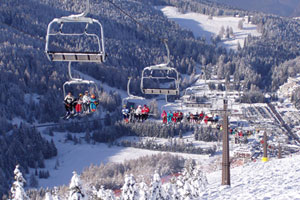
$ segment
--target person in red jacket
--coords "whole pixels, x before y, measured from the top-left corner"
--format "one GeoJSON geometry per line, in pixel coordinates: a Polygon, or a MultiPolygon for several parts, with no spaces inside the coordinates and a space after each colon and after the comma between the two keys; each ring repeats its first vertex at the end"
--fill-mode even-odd
{"type": "Polygon", "coordinates": [[[183,119],[183,113],[180,111],[178,115],[178,122],[181,122],[183,119]]]}
{"type": "Polygon", "coordinates": [[[204,117],[204,121],[206,125],[208,122],[209,117],[207,115],[204,117]]]}
{"type": "Polygon", "coordinates": [[[173,122],[176,123],[178,121],[179,113],[180,112],[176,111],[173,113],[173,122]]]}
{"type": "Polygon", "coordinates": [[[164,110],[162,114],[161,113],[162,120],[163,118],[163,123],[166,124],[167,122],[167,114],[165,110],[164,110]]]}
{"type": "Polygon", "coordinates": [[[204,114],[202,110],[201,113],[199,115],[199,120],[202,121],[204,117],[204,114]]]}
{"type": "Polygon", "coordinates": [[[144,107],[142,109],[142,121],[144,121],[148,119],[148,117],[150,110],[147,106],[148,105],[144,105],[144,107]]]}

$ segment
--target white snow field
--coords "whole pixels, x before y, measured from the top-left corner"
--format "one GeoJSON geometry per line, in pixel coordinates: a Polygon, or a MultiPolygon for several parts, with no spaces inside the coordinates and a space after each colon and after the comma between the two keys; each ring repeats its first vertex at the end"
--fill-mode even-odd
{"type": "Polygon", "coordinates": [[[163,7],[158,7],[164,14],[166,16],[170,19],[174,21],[184,28],[192,31],[195,37],[202,37],[206,39],[206,41],[210,42],[212,36],[218,35],[220,31],[222,26],[226,29],[228,27],[232,27],[233,31],[234,37],[228,39],[222,38],[222,43],[226,48],[236,50],[239,42],[242,48],[244,44],[244,39],[249,35],[256,36],[260,36],[262,35],[256,31],[256,25],[246,22],[247,20],[243,23],[243,28],[242,30],[238,28],[238,24],[240,20],[244,19],[240,17],[220,16],[222,17],[213,16],[213,19],[209,19],[209,16],[204,14],[189,12],[184,14],[179,12],[176,7],[168,6],[163,7]]]}
{"type": "Polygon", "coordinates": [[[226,199],[235,200],[250,200],[258,199],[265,200],[269,199],[276,200],[300,200],[300,155],[293,155],[295,156],[282,159],[273,159],[268,162],[253,162],[243,166],[237,167],[231,170],[231,187],[225,187],[221,185],[221,171],[217,171],[207,175],[209,184],[207,190],[202,199],[207,199],[222,200],[226,199]]]}
{"type": "MultiPolygon", "coordinates": [[[[300,155],[293,154],[293,156],[281,159],[272,159],[268,162],[263,163],[259,160],[245,164],[242,166],[231,168],[231,187],[221,186],[221,173],[220,166],[211,170],[204,169],[211,172],[206,174],[208,179],[208,185],[207,189],[203,194],[201,199],[217,199],[244,200],[253,199],[300,200],[300,155]]],[[[72,175],[72,171],[76,170],[80,174],[84,168],[92,164],[97,164],[109,162],[122,162],[126,160],[134,159],[146,155],[155,154],[161,152],[131,148],[116,147],[114,146],[110,148],[105,144],[99,144],[93,145],[85,144],[75,145],[69,142],[64,143],[65,133],[55,133],[54,139],[59,152],[58,157],[60,164],[57,171],[54,169],[56,158],[45,161],[47,168],[50,172],[50,177],[47,179],[39,179],[39,186],[46,187],[51,187],[65,184],[69,185],[72,175]]],[[[210,158],[206,155],[195,155],[183,154],[177,153],[185,157],[189,156],[194,159],[200,161],[203,167],[207,167],[211,164],[213,159],[221,158],[216,156],[210,158]]]]}
{"type": "MultiPolygon", "coordinates": [[[[110,147],[106,144],[102,143],[97,143],[94,145],[85,143],[83,138],[82,144],[73,145],[75,144],[69,141],[65,142],[66,133],[61,133],[55,132],[53,137],[46,135],[42,135],[48,139],[53,139],[58,150],[58,156],[51,159],[45,160],[46,169],[50,171],[50,177],[47,179],[39,179],[39,186],[44,188],[48,187],[52,187],[62,185],[68,185],[70,182],[72,176],[72,172],[75,171],[79,174],[81,174],[83,170],[91,165],[100,165],[101,163],[114,162],[123,162],[126,160],[136,159],[143,156],[162,153],[164,152],[141,149],[127,147],[129,148],[114,146],[110,147]],[[59,166],[55,169],[56,162],[59,161],[59,166]]],[[[202,155],[179,153],[170,153],[182,156],[186,158],[191,158],[197,160],[202,160],[208,162],[209,158],[208,155],[202,155]]],[[[75,134],[78,139],[84,137],[84,134],[75,134]]]]}

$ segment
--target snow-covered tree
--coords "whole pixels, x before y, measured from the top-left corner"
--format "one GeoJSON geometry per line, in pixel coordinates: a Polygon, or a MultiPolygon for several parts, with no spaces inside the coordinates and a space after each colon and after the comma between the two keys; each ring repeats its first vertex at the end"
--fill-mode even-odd
{"type": "Polygon", "coordinates": [[[115,199],[114,192],[111,190],[105,190],[105,189],[103,185],[101,185],[100,189],[97,191],[95,187],[93,187],[94,195],[95,196],[91,199],[98,199],[109,200],[113,200],[115,199]]]}
{"type": "Polygon", "coordinates": [[[122,200],[132,200],[139,199],[138,194],[136,183],[136,182],[132,174],[128,175],[126,173],[125,178],[125,182],[122,188],[122,200]]]}
{"type": "Polygon", "coordinates": [[[43,200],[53,200],[53,198],[50,192],[46,192],[45,197],[45,199],[43,200]]]}
{"type": "Polygon", "coordinates": [[[165,199],[165,197],[164,190],[163,190],[160,176],[157,171],[155,171],[151,185],[150,194],[150,200],[154,200],[161,199],[159,200],[165,199]]]}
{"type": "Polygon", "coordinates": [[[149,189],[147,185],[147,184],[143,181],[139,183],[139,191],[138,189],[139,196],[139,200],[147,200],[149,197],[148,191],[149,189]]]}
{"type": "Polygon", "coordinates": [[[180,194],[183,199],[196,199],[200,197],[202,192],[204,191],[208,183],[205,175],[202,171],[200,166],[196,165],[195,161],[191,159],[186,162],[186,163],[185,167],[183,171],[182,176],[178,177],[176,184],[177,184],[178,190],[180,194]]]}
{"type": "Polygon", "coordinates": [[[69,191],[70,189],[68,200],[87,200],[88,198],[86,194],[84,192],[82,187],[80,178],[76,172],[74,170],[73,175],[69,187],[69,191]]]}
{"type": "Polygon", "coordinates": [[[206,188],[208,184],[207,178],[206,176],[201,169],[201,168],[198,164],[193,171],[193,174],[191,182],[192,194],[194,198],[197,198],[201,196],[201,194],[206,188]]]}
{"type": "Polygon", "coordinates": [[[51,199],[56,200],[60,200],[60,198],[58,194],[58,188],[56,187],[54,187],[53,194],[53,198],[51,199]]]}
{"type": "Polygon", "coordinates": [[[177,185],[173,183],[177,182],[175,177],[174,179],[167,183],[163,185],[164,190],[166,195],[165,198],[167,200],[179,200],[180,198],[180,196],[178,192],[177,185]]]}
{"type": "Polygon", "coordinates": [[[14,178],[15,180],[12,185],[11,192],[11,200],[29,200],[29,199],[25,192],[23,187],[26,182],[20,170],[19,169],[19,165],[16,165],[16,167],[14,171],[14,178]]]}

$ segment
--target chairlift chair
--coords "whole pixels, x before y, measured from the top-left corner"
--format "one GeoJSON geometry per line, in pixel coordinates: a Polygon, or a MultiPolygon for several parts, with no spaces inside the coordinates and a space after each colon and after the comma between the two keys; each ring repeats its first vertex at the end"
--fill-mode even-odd
{"type": "Polygon", "coordinates": [[[68,67],[68,71],[70,79],[70,80],[65,82],[63,85],[63,89],[64,97],[67,95],[66,88],[66,86],[75,85],[92,85],[94,87],[95,91],[95,93],[98,99],[100,97],[100,93],[97,86],[95,82],[91,80],[85,80],[77,78],[73,78],[71,72],[71,63],[70,61],[68,67]]]}
{"type": "Polygon", "coordinates": [[[45,51],[47,56],[50,61],[57,61],[78,62],[92,62],[101,63],[105,61],[106,57],[104,45],[104,41],[103,28],[101,24],[98,20],[86,17],[89,11],[89,0],[87,0],[86,9],[83,13],[76,15],[65,16],[60,18],[56,18],[52,20],[49,24],[47,29],[46,42],[45,51]],[[60,51],[49,49],[50,41],[50,37],[54,37],[56,36],[77,37],[81,37],[85,36],[91,38],[95,38],[97,42],[97,49],[93,50],[85,51],[71,51],[63,50],[65,51],[60,51]],[[84,23],[85,27],[84,31],[79,33],[72,33],[63,32],[63,26],[68,23],[74,23],[72,24],[80,23],[84,23]],[[87,33],[89,25],[94,25],[100,28],[100,33],[87,33]],[[52,30],[55,24],[59,26],[59,30],[55,32],[52,30]]]}
{"type": "Polygon", "coordinates": [[[145,104],[146,99],[143,97],[132,95],[130,92],[130,84],[132,77],[129,77],[129,79],[127,85],[127,91],[128,97],[122,99],[122,105],[130,106],[135,104],[137,102],[140,104],[145,104]]]}
{"type": "Polygon", "coordinates": [[[166,40],[163,41],[167,50],[167,62],[165,63],[155,65],[144,68],[142,72],[141,83],[141,89],[142,93],[147,94],[154,94],[175,95],[179,95],[179,75],[178,71],[174,68],[168,66],[168,65],[170,61],[169,49],[166,40]],[[174,88],[161,88],[163,87],[155,88],[151,88],[145,87],[144,83],[146,79],[151,80],[163,80],[171,82],[174,84],[174,88]],[[160,76],[152,75],[156,73],[154,72],[160,72],[158,71],[163,72],[164,75],[160,76]],[[169,76],[169,74],[172,74],[176,76],[169,76]],[[168,72],[165,75],[164,72],[168,72]]]}

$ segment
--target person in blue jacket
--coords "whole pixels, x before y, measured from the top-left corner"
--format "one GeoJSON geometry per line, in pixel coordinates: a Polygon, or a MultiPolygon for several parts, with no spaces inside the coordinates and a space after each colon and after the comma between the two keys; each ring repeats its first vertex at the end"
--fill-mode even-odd
{"type": "Polygon", "coordinates": [[[93,94],[92,93],[90,100],[90,108],[91,112],[95,112],[98,104],[98,102],[95,95],[93,94]]]}
{"type": "Polygon", "coordinates": [[[167,122],[169,123],[173,122],[172,121],[173,114],[170,110],[167,115],[167,122]]]}

